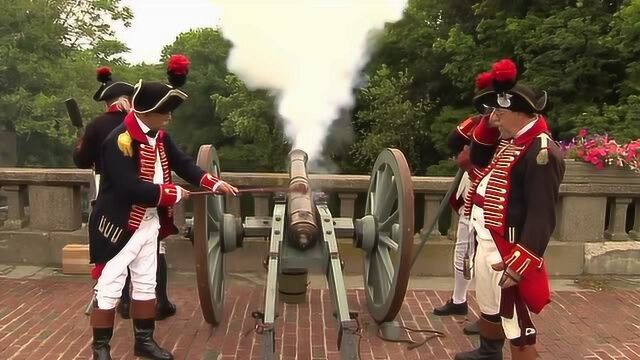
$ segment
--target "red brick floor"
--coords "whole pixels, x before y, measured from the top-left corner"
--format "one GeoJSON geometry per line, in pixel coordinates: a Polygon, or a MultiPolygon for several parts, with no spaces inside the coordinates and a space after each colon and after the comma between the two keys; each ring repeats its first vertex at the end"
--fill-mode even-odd
{"type": "MultiPolygon", "coordinates": [[[[89,294],[89,281],[57,277],[40,280],[20,280],[0,279],[0,359],[90,359],[90,331],[87,318],[83,313],[89,294]]],[[[640,359],[640,290],[609,290],[600,292],[591,291],[554,293],[553,302],[540,317],[535,317],[539,331],[539,356],[544,359],[640,359]]],[[[235,287],[229,290],[226,303],[227,321],[219,328],[212,328],[203,321],[198,305],[195,287],[180,283],[171,285],[172,298],[178,305],[178,315],[157,323],[156,339],[159,343],[173,352],[176,359],[256,359],[260,353],[261,338],[251,331],[254,323],[250,312],[260,309],[263,295],[261,288],[247,287],[235,287]]],[[[423,346],[411,351],[406,349],[406,344],[385,343],[376,337],[376,328],[367,314],[362,290],[349,291],[349,300],[352,310],[360,312],[360,321],[364,331],[360,345],[361,359],[451,359],[456,352],[472,348],[478,339],[464,336],[461,331],[466,322],[475,318],[477,306],[471,298],[474,313],[469,319],[449,317],[439,318],[430,314],[434,305],[439,305],[449,296],[448,292],[421,290],[409,291],[401,316],[406,326],[444,330],[448,336],[432,340],[423,346]]],[[[281,305],[277,328],[277,349],[284,359],[340,359],[336,347],[336,331],[327,290],[310,290],[308,303],[300,306],[281,305]]],[[[130,321],[118,319],[115,338],[112,342],[113,359],[133,359],[130,321]]]]}

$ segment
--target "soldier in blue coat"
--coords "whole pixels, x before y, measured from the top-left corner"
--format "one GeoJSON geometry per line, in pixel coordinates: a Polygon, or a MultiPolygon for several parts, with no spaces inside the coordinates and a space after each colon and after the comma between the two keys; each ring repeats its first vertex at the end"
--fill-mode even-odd
{"type": "Polygon", "coordinates": [[[91,316],[93,335],[92,351],[94,359],[111,360],[109,343],[113,334],[113,328],[116,306],[120,298],[127,274],[130,269],[132,287],[130,315],[133,320],[135,356],[164,360],[173,359],[171,353],[161,348],[153,339],[156,311],[156,274],[158,241],[178,231],[173,222],[173,209],[175,204],[189,196],[189,192],[172,183],[172,171],[190,183],[213,192],[236,195],[236,188],[200,169],[191,158],[182,152],[163,129],[171,118],[171,114],[188,96],[178,88],[184,84],[188,70],[188,59],[181,55],[173,55],[169,62],[169,84],[141,81],[135,85],[131,103],[133,109],[125,118],[123,123],[111,132],[102,145],[102,176],[99,194],[89,222],[90,248],[91,263],[104,264],[95,287],[96,299],[91,316]]]}

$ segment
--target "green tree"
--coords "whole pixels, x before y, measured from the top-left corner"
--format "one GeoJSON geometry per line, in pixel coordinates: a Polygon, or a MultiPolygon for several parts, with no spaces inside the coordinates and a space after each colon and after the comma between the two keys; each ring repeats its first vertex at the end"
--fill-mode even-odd
{"type": "Polygon", "coordinates": [[[185,89],[190,98],[176,112],[170,130],[178,142],[188,152],[195,154],[201,144],[212,144],[219,148],[233,143],[233,139],[222,131],[222,119],[216,111],[211,99],[211,95],[228,96],[231,91],[224,78],[229,74],[226,68],[226,61],[230,48],[230,44],[220,33],[217,29],[200,29],[181,34],[177,38],[175,42],[164,49],[161,55],[165,61],[172,54],[181,53],[189,57],[191,65],[185,89]]]}
{"type": "Polygon", "coordinates": [[[216,93],[211,97],[215,105],[216,113],[223,121],[222,126],[224,134],[235,140],[229,144],[220,151],[226,155],[227,162],[231,168],[241,167],[246,168],[248,164],[254,167],[254,171],[279,170],[286,169],[285,159],[291,145],[287,142],[277,116],[273,98],[264,91],[249,91],[241,80],[234,75],[228,75],[225,81],[229,89],[229,95],[225,96],[216,93]],[[239,147],[240,151],[231,151],[230,146],[239,147]]]}
{"type": "Polygon", "coordinates": [[[370,169],[380,151],[387,147],[394,147],[403,151],[413,171],[419,172],[424,170],[425,156],[424,146],[427,142],[426,120],[425,113],[431,104],[421,101],[415,104],[408,99],[408,92],[412,79],[406,72],[394,73],[386,66],[382,66],[370,79],[368,86],[358,93],[358,101],[361,107],[354,119],[354,126],[358,129],[366,129],[359,131],[352,152],[355,161],[363,171],[370,169]]]}
{"type": "Polygon", "coordinates": [[[85,114],[90,115],[99,110],[99,106],[91,101],[91,96],[97,87],[95,79],[95,59],[111,55],[102,50],[98,51],[91,44],[100,44],[109,38],[108,19],[127,21],[131,17],[128,9],[120,7],[117,0],[89,0],[80,2],[68,0],[13,0],[2,2],[3,11],[0,15],[0,58],[4,60],[0,66],[0,105],[4,109],[0,116],[0,125],[10,131],[15,131],[19,137],[19,163],[25,165],[65,166],[71,163],[70,150],[75,138],[75,131],[68,120],[63,102],[67,97],[77,98],[82,109],[88,110],[85,114]]]}

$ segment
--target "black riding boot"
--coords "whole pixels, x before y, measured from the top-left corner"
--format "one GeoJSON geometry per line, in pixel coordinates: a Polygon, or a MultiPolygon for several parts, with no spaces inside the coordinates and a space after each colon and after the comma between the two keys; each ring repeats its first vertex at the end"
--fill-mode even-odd
{"type": "Polygon", "coordinates": [[[141,301],[133,299],[131,303],[131,317],[133,318],[134,338],[134,355],[156,360],[172,360],[173,357],[171,353],[161,348],[155,341],[153,337],[155,326],[155,300],[141,301]]]}
{"type": "Polygon", "coordinates": [[[156,320],[163,320],[168,317],[175,315],[176,311],[176,306],[169,301],[167,289],[168,281],[166,254],[158,254],[157,270],[156,277],[157,284],[156,285],[156,296],[157,300],[156,307],[156,320]]]}
{"type": "Polygon", "coordinates": [[[123,319],[130,319],[130,304],[131,300],[130,295],[130,287],[131,277],[129,272],[128,274],[122,292],[121,298],[119,303],[117,307],[117,311],[123,319]]]}
{"type": "Polygon", "coordinates": [[[486,319],[484,313],[479,320],[480,340],[480,347],[472,351],[463,353],[459,353],[455,355],[454,360],[503,360],[502,350],[505,340],[501,322],[492,322],[486,319]]]}
{"type": "Polygon", "coordinates": [[[110,351],[110,345],[109,343],[113,334],[113,328],[115,313],[115,309],[105,310],[101,310],[96,307],[92,308],[90,323],[93,329],[92,351],[94,360],[111,360],[110,351]]]}
{"type": "Polygon", "coordinates": [[[468,305],[466,301],[460,304],[455,304],[451,298],[445,304],[433,310],[433,314],[438,316],[457,315],[468,315],[468,305]]]}

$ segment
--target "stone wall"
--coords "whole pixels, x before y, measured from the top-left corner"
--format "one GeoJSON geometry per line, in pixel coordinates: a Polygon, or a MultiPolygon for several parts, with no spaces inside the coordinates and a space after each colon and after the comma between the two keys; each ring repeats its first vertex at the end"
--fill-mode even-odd
{"type": "MultiPolygon", "coordinates": [[[[640,176],[622,171],[599,173],[581,164],[570,163],[561,190],[556,231],[547,251],[546,260],[552,276],[572,276],[586,274],[640,274],[640,176]]],[[[0,232],[0,263],[17,263],[54,266],[61,266],[61,248],[70,243],[87,243],[87,232],[83,220],[88,212],[87,201],[92,176],[91,171],[59,169],[30,169],[0,168],[0,192],[5,195],[8,208],[5,221],[0,232]]],[[[329,205],[334,217],[356,219],[362,217],[369,181],[369,176],[341,175],[311,175],[311,187],[329,193],[329,205]]],[[[411,274],[447,276],[451,274],[456,217],[448,213],[441,217],[438,227],[431,234],[411,274]]],[[[426,234],[429,225],[436,216],[437,209],[451,183],[451,178],[413,177],[415,205],[415,247],[426,234]]],[[[264,271],[262,261],[268,250],[268,243],[264,237],[245,238],[243,247],[227,256],[227,271],[264,271]]],[[[270,216],[274,201],[270,194],[244,194],[242,198],[228,198],[225,204],[226,211],[244,219],[248,216],[270,216]]],[[[282,186],[287,184],[287,174],[259,173],[223,173],[222,178],[241,187],[261,187],[282,186]]],[[[182,236],[170,237],[168,254],[171,267],[178,270],[194,271],[193,249],[190,242],[182,236]]],[[[350,239],[340,239],[340,253],[347,273],[362,273],[362,251],[353,246],[350,239]]],[[[182,203],[176,214],[177,225],[184,227],[192,216],[190,203],[182,203]]]]}

